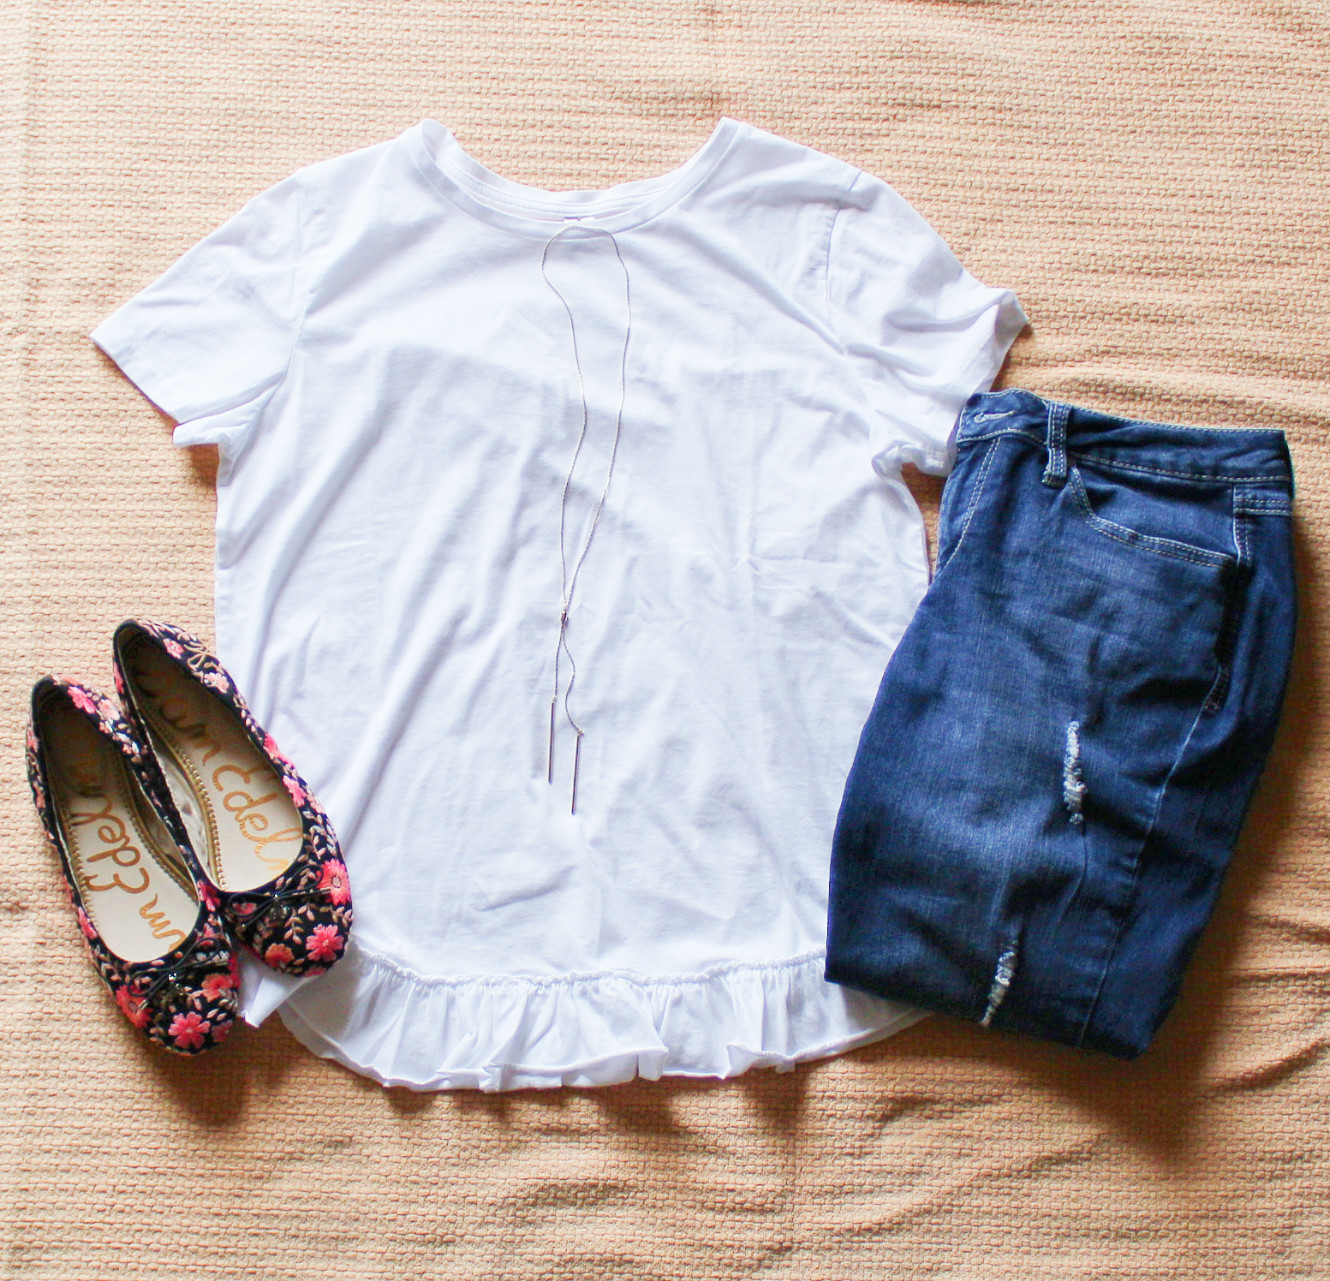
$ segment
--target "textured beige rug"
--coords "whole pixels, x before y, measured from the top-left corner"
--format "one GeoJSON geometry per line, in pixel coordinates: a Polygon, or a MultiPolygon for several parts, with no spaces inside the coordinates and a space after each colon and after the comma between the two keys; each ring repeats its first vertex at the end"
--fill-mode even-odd
{"type": "Polygon", "coordinates": [[[327,0],[0,0],[0,403],[0,688],[3,692],[0,872],[0,1274],[7,1278],[888,1278],[1276,1278],[1330,1276],[1330,741],[1323,712],[1330,560],[1330,152],[1330,10],[1323,0],[837,0],[476,0],[399,5],[327,0]],[[177,1062],[139,1042],[99,988],[40,838],[20,770],[26,691],[45,669],[107,683],[110,627],[141,612],[211,631],[211,460],[171,448],[166,425],[85,338],[89,328],[251,196],[303,164],[386,138],[427,115],[450,125],[470,152],[507,177],[549,187],[602,186],[674,167],[726,113],[860,163],[911,198],[984,282],[1015,287],[1033,321],[1004,379],[1067,400],[1196,424],[1277,425],[1289,430],[1296,468],[1303,621],[1285,724],[1230,878],[1180,1004],[1151,1053],[1131,1066],[931,1020],[876,1046],[783,1075],[501,1096],[389,1092],[303,1052],[274,1019],[198,1062],[177,1062]]]}

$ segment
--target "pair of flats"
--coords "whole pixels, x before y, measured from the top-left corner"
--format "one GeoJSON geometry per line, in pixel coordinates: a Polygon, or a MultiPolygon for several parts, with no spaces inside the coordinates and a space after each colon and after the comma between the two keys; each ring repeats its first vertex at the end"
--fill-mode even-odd
{"type": "Polygon", "coordinates": [[[238,1011],[238,947],[244,945],[272,969],[294,976],[319,975],[343,955],[352,921],[351,892],[340,849],[328,819],[290,762],[256,722],[228,673],[200,640],[178,627],[148,620],[128,620],[113,635],[113,663],[118,702],[82,684],[44,676],[33,689],[26,765],[36,808],[59,861],[72,906],[98,973],[130,1023],[157,1046],[183,1055],[198,1054],[225,1039],[238,1011]]]}

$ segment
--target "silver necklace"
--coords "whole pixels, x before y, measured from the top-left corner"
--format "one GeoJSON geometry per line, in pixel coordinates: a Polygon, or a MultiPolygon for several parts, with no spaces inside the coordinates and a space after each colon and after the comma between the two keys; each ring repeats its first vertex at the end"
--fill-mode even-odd
{"type": "Polygon", "coordinates": [[[564,483],[560,505],[559,540],[561,574],[560,613],[554,659],[554,674],[549,723],[548,782],[553,785],[557,711],[559,696],[561,656],[566,656],[570,674],[563,696],[564,716],[576,735],[575,742],[570,812],[576,814],[578,776],[583,729],[572,713],[569,702],[577,671],[567,638],[570,611],[577,581],[598,527],[608,494],[621,434],[626,395],[626,362],[631,326],[631,305],[628,271],[613,233],[601,228],[585,227],[575,222],[563,227],[545,241],[541,262],[541,276],[562,303],[569,319],[577,379],[582,405],[582,423],[564,483]],[[579,229],[609,236],[624,274],[626,314],[625,338],[621,358],[621,395],[603,488],[584,541],[570,572],[566,547],[567,507],[575,469],[588,432],[589,408],[578,348],[575,320],[565,297],[549,279],[545,266],[551,244],[567,230],[579,229]]]}

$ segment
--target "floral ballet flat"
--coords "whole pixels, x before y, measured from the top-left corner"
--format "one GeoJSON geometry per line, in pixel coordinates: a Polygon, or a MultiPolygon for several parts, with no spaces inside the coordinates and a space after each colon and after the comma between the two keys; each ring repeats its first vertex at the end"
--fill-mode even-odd
{"type": "Polygon", "coordinates": [[[145,769],[149,750],[110,699],[89,687],[47,676],[34,686],[26,744],[27,773],[38,815],[61,868],[67,893],[95,967],[127,1020],[154,1044],[181,1055],[195,1055],[220,1043],[233,1027],[238,1005],[238,959],[215,900],[201,879],[193,850],[155,770],[145,769]]]}
{"type": "Polygon", "coordinates": [[[198,851],[204,877],[234,935],[272,969],[298,976],[320,975],[343,955],[353,920],[351,890],[340,848],[327,817],[296,770],[254,718],[229,674],[201,640],[173,624],[129,619],[116,628],[113,645],[115,680],[128,720],[145,743],[198,851]]]}

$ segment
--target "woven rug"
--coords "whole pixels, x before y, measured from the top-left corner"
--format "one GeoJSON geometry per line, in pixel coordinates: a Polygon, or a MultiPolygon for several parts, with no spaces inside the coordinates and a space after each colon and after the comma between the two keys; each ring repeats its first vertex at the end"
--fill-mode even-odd
{"type": "Polygon", "coordinates": [[[1330,546],[1330,151],[1330,9],[1314,0],[836,0],[490,0],[393,6],[330,0],[0,1],[0,404],[0,691],[3,695],[0,872],[0,1271],[6,1278],[887,1278],[1324,1278],[1330,1210],[1330,743],[1322,713],[1330,546]],[[99,987],[41,839],[22,776],[21,739],[28,687],[47,669],[107,685],[111,627],[141,613],[211,634],[213,458],[170,446],[168,426],[85,338],[91,326],[259,191],[304,164],[390,137],[426,115],[447,123],[470,153],[509,178],[552,188],[603,186],[672,169],[724,113],[859,163],[910,198],[983,281],[1015,288],[1032,320],[1002,379],[1060,399],[1161,420],[1286,428],[1296,465],[1302,626],[1284,725],[1221,899],[1178,1006],[1149,1054],[1129,1065],[932,1019],[875,1046],[783,1074],[496,1096],[391,1092],[305,1053],[273,1019],[198,1061],[178,1061],[141,1043],[99,987]]]}

